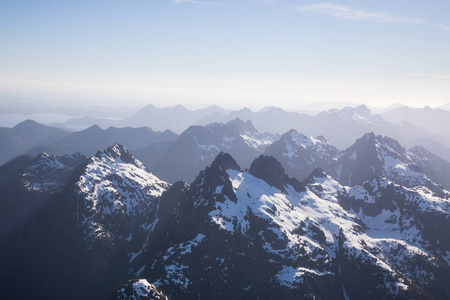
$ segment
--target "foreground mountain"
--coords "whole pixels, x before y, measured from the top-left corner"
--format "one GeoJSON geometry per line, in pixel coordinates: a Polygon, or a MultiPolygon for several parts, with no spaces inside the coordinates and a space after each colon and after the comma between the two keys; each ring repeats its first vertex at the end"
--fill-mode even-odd
{"type": "Polygon", "coordinates": [[[226,151],[239,159],[239,163],[246,167],[250,166],[251,162],[265,150],[265,148],[278,138],[278,135],[262,133],[255,129],[252,123],[248,121],[244,122],[238,118],[225,124],[219,123],[215,123],[205,126],[192,126],[182,133],[172,144],[168,145],[162,156],[158,148],[152,147],[147,150],[156,151],[145,154],[141,151],[139,156],[147,166],[149,166],[158,177],[169,182],[174,182],[180,180],[191,182],[199,172],[201,170],[210,164],[221,151],[226,151]],[[152,159],[157,156],[161,158],[156,162],[152,159]],[[146,160],[145,157],[149,157],[152,160],[146,160]]]}
{"type": "Polygon", "coordinates": [[[1,206],[7,208],[15,208],[17,203],[27,206],[34,201],[34,209],[18,224],[7,232],[0,242],[1,253],[0,260],[0,277],[2,298],[67,299],[104,299],[110,296],[112,289],[126,277],[130,264],[148,239],[148,235],[157,220],[156,213],[161,194],[170,186],[154,176],[122,146],[115,145],[87,159],[81,159],[81,155],[58,157],[42,154],[16,178],[22,188],[2,188],[1,206]],[[68,162],[74,162],[70,168],[68,162]]]}
{"type": "MultiPolygon", "coordinates": [[[[185,299],[245,298],[252,299],[382,299],[447,299],[450,295],[450,241],[446,229],[450,227],[450,193],[442,188],[436,191],[423,186],[405,187],[381,176],[351,187],[342,185],[320,169],[315,169],[303,182],[288,176],[276,158],[262,155],[254,160],[245,172],[229,154],[219,153],[208,167],[201,171],[192,183],[177,182],[170,186],[153,175],[133,155],[120,145],[115,145],[65,170],[68,180],[59,186],[55,176],[28,176],[21,197],[33,199],[37,189],[27,187],[51,187],[50,191],[40,188],[42,203],[30,216],[0,243],[0,293],[2,298],[66,299],[130,299],[142,297],[185,299]]],[[[7,206],[15,198],[0,198],[2,205],[7,206]]],[[[36,162],[43,161],[52,157],[44,154],[36,162]]],[[[33,162],[26,169],[40,170],[33,162]]]]}
{"type": "Polygon", "coordinates": [[[77,167],[87,159],[85,156],[79,154],[67,155],[59,157],[43,153],[33,159],[28,156],[22,156],[0,167],[0,178],[4,178],[0,183],[0,212],[1,216],[0,221],[0,240],[8,234],[13,228],[26,221],[36,210],[47,202],[49,197],[62,190],[70,182],[72,174],[77,167]]]}
{"type": "Polygon", "coordinates": [[[134,267],[139,273],[139,278],[145,278],[170,294],[172,298],[195,299],[230,298],[293,299],[318,297],[327,299],[364,298],[371,294],[373,298],[393,298],[404,299],[448,296],[449,272],[447,253],[449,246],[447,234],[433,231],[437,223],[444,228],[450,226],[447,216],[450,211],[449,192],[440,198],[425,188],[407,189],[381,178],[375,189],[374,183],[348,188],[341,185],[318,169],[303,184],[287,176],[279,163],[274,158],[262,156],[253,162],[248,172],[243,172],[228,154],[220,154],[210,167],[200,173],[189,189],[182,185],[175,185],[167,192],[174,197],[163,198],[167,205],[153,234],[158,240],[157,246],[147,248],[134,267]]]}

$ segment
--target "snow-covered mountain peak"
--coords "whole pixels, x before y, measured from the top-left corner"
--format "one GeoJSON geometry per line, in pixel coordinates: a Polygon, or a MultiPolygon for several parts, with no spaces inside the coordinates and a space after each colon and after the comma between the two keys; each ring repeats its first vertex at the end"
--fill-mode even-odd
{"type": "MultiPolygon", "coordinates": [[[[85,194],[88,199],[92,201],[91,206],[93,210],[100,201],[105,204],[115,203],[114,208],[122,209],[125,208],[128,212],[131,207],[124,207],[119,203],[121,199],[127,202],[141,201],[145,200],[149,197],[158,197],[166,190],[169,185],[152,174],[148,172],[141,162],[133,157],[133,155],[121,145],[116,144],[90,158],[81,177],[77,184],[81,192],[85,194]]],[[[107,212],[112,214],[112,211],[107,212]]]]}
{"type": "Polygon", "coordinates": [[[356,107],[348,106],[341,108],[343,109],[332,108],[328,110],[321,113],[322,114],[330,114],[337,115],[343,117],[348,117],[356,115],[358,115],[362,117],[367,117],[371,115],[371,111],[368,107],[364,105],[361,105],[356,107]]]}
{"type": "Polygon", "coordinates": [[[260,152],[261,152],[269,145],[279,138],[278,134],[261,133],[255,128],[250,120],[244,121],[239,118],[237,118],[226,123],[213,123],[205,127],[210,130],[215,134],[218,134],[224,136],[222,144],[229,147],[228,145],[238,138],[243,140],[248,146],[260,152]]]}
{"type": "Polygon", "coordinates": [[[30,166],[27,167],[22,174],[22,181],[26,189],[30,191],[45,192],[52,193],[64,187],[72,174],[75,168],[87,159],[86,157],[78,153],[71,155],[58,156],[45,153],[40,153],[33,161],[30,166]]]}
{"type": "Polygon", "coordinates": [[[283,164],[288,174],[302,180],[306,178],[316,167],[320,167],[328,172],[332,171],[339,153],[339,150],[327,142],[323,137],[315,138],[309,135],[299,133],[293,129],[282,135],[280,139],[272,144],[266,149],[265,154],[273,156],[283,164]]]}
{"type": "Polygon", "coordinates": [[[235,119],[229,121],[225,123],[213,123],[206,126],[208,128],[212,129],[216,127],[223,127],[221,126],[227,127],[238,132],[246,132],[244,131],[252,132],[257,131],[250,120],[245,121],[245,122],[239,118],[235,118],[235,119]]]}
{"type": "Polygon", "coordinates": [[[123,163],[132,164],[138,168],[143,169],[145,169],[145,166],[130,153],[126,148],[121,145],[116,143],[115,145],[109,147],[103,151],[98,151],[94,157],[91,159],[96,158],[104,161],[115,162],[122,161],[123,163]]]}
{"type": "Polygon", "coordinates": [[[106,236],[113,236],[119,232],[126,232],[140,220],[150,218],[156,207],[155,202],[170,185],[148,172],[141,162],[134,158],[132,154],[121,145],[116,144],[90,158],[77,182],[75,191],[79,198],[78,213],[83,225],[87,227],[87,231],[91,237],[106,236]],[[122,220],[119,223],[111,220],[122,220]]]}
{"type": "Polygon", "coordinates": [[[386,124],[386,120],[380,115],[372,114],[371,110],[364,105],[356,107],[345,107],[339,110],[337,109],[331,109],[327,111],[322,112],[317,115],[318,119],[329,120],[334,120],[334,122],[343,122],[347,124],[360,124],[364,126],[369,125],[374,126],[372,125],[378,126],[382,124],[386,124]]]}
{"type": "Polygon", "coordinates": [[[359,184],[376,176],[383,176],[397,183],[410,187],[421,185],[430,185],[429,180],[423,173],[421,168],[417,166],[417,161],[413,160],[409,152],[395,140],[388,137],[384,137],[380,135],[376,136],[372,133],[367,133],[350,147],[345,152],[338,160],[338,165],[339,171],[336,178],[342,183],[348,185],[359,184]]]}
{"type": "MultiPolygon", "coordinates": [[[[332,151],[337,152],[333,146],[330,143],[329,144],[323,136],[316,138],[310,135],[299,133],[294,129],[292,129],[287,133],[285,134],[279,139],[285,143],[289,143],[293,146],[297,148],[308,149],[312,151],[321,152],[326,152],[333,148],[332,151]]],[[[287,156],[291,156],[296,154],[292,153],[286,153],[287,156]]],[[[297,149],[293,149],[294,151],[297,149]]]]}
{"type": "Polygon", "coordinates": [[[167,296],[160,290],[154,285],[150,283],[145,279],[133,279],[123,284],[115,290],[114,299],[121,300],[141,299],[154,300],[169,300],[169,297],[167,296]]]}
{"type": "Polygon", "coordinates": [[[399,142],[393,139],[386,136],[376,135],[372,132],[365,134],[362,138],[358,139],[350,148],[365,148],[361,151],[375,151],[380,160],[382,156],[387,155],[397,158],[402,157],[406,157],[407,153],[405,148],[401,146],[399,142]]]}
{"type": "MultiPolygon", "coordinates": [[[[311,182],[299,192],[290,184],[283,185],[284,191],[268,179],[270,169],[282,176],[283,170],[272,157],[262,156],[256,160],[248,172],[230,169],[223,173],[219,164],[215,164],[203,171],[192,186],[186,198],[175,212],[177,225],[170,244],[160,252],[154,260],[147,263],[143,274],[157,274],[157,286],[174,291],[182,295],[195,288],[204,293],[203,281],[213,274],[221,274],[224,283],[241,285],[256,296],[261,288],[256,282],[271,282],[271,289],[294,292],[304,290],[311,280],[325,284],[338,280],[340,289],[336,293],[358,295],[358,291],[354,289],[355,283],[364,285],[371,290],[375,289],[384,295],[407,295],[416,283],[424,283],[437,267],[435,258],[423,249],[426,236],[417,236],[417,240],[402,241],[395,234],[411,237],[421,225],[412,224],[408,214],[413,212],[420,200],[412,189],[406,197],[388,181],[383,179],[377,187],[379,191],[369,186],[359,186],[360,190],[343,186],[319,170],[313,172],[311,182]],[[374,227],[366,208],[352,211],[361,202],[372,204],[371,199],[388,209],[381,209],[382,213],[375,215],[382,227],[374,227]],[[237,282],[227,280],[236,276],[237,265],[239,270],[257,271],[250,276],[239,277],[237,282]],[[365,279],[353,270],[365,270],[380,280],[375,282],[365,279]],[[345,202],[351,209],[342,208],[345,202]],[[399,225],[390,226],[399,219],[399,225]],[[368,225],[362,222],[360,218],[364,218],[368,225]],[[254,269],[256,261],[259,267],[254,269]]],[[[437,197],[430,211],[437,212],[443,207],[437,197]]],[[[422,219],[426,228],[431,225],[422,219]]],[[[430,210],[424,209],[425,215],[430,210]]]]}
{"type": "MultiPolygon", "coordinates": [[[[366,143],[370,143],[370,142],[374,143],[376,139],[376,135],[372,132],[371,132],[364,134],[362,138],[358,139],[357,142],[360,140],[366,142],[366,143]]],[[[356,142],[355,143],[356,145],[356,142]]]]}

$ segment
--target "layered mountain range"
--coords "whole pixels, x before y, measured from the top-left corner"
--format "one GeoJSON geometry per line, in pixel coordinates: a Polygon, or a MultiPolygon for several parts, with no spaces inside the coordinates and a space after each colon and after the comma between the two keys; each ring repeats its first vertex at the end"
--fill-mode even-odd
{"type": "Polygon", "coordinates": [[[237,120],[229,123],[192,127],[173,141],[160,147],[158,163],[148,167],[121,145],[116,144],[89,157],[78,154],[59,156],[42,153],[36,157],[22,156],[0,167],[1,238],[0,243],[0,298],[67,299],[166,299],[216,299],[220,298],[257,299],[381,299],[445,299],[450,297],[450,218],[450,192],[445,189],[449,163],[421,147],[408,150],[392,139],[367,133],[345,151],[340,151],[321,137],[315,138],[291,130],[279,138],[257,132],[251,123],[237,120]],[[176,159],[173,172],[201,166],[190,181],[165,181],[159,178],[157,165],[170,159],[176,159]]]}
{"type": "Polygon", "coordinates": [[[450,189],[450,163],[440,158],[421,146],[408,149],[402,146],[395,140],[388,137],[377,136],[371,132],[356,140],[354,144],[342,152],[321,137],[315,138],[311,136],[299,133],[295,130],[291,130],[267,148],[265,154],[277,158],[282,164],[289,175],[302,179],[306,178],[316,167],[321,168],[331,175],[342,184],[351,186],[369,180],[375,176],[383,176],[398,184],[410,187],[422,185],[432,188],[436,183],[450,189]]]}
{"type": "Polygon", "coordinates": [[[138,157],[159,177],[170,182],[174,182],[180,180],[191,182],[198,175],[199,171],[211,164],[215,157],[222,151],[227,152],[234,156],[245,167],[249,167],[252,161],[256,158],[272,143],[280,137],[276,134],[261,133],[256,129],[250,121],[244,122],[239,119],[235,119],[224,124],[220,123],[215,123],[205,126],[191,126],[169,145],[163,150],[162,155],[158,155],[160,150],[152,144],[150,147],[136,151],[138,157]],[[156,160],[155,161],[155,157],[160,157],[156,160]]]}
{"type": "MultiPolygon", "coordinates": [[[[325,137],[329,142],[340,149],[348,148],[356,139],[368,132],[373,132],[378,135],[388,136],[397,140],[405,146],[409,148],[421,145],[440,157],[450,161],[450,133],[446,130],[450,112],[442,109],[434,109],[429,107],[419,108],[412,108],[401,105],[396,105],[385,110],[380,115],[363,105],[353,107],[338,105],[339,109],[333,108],[318,112],[314,115],[296,112],[291,112],[275,107],[266,107],[258,111],[253,111],[247,108],[236,110],[226,110],[216,106],[194,110],[190,110],[180,105],[172,107],[158,108],[152,105],[147,105],[128,117],[119,119],[116,113],[111,114],[111,118],[95,118],[90,114],[85,118],[78,118],[69,120],[63,124],[49,124],[67,130],[83,130],[95,126],[85,133],[58,143],[48,148],[40,148],[30,154],[36,155],[41,151],[60,155],[73,153],[77,151],[87,155],[92,155],[99,149],[103,149],[116,142],[120,143],[132,150],[139,150],[154,143],[155,139],[150,137],[145,146],[146,138],[132,140],[123,138],[124,134],[134,138],[140,134],[147,136],[144,129],[136,130],[125,130],[119,132],[118,128],[133,127],[148,127],[158,131],[164,131],[168,129],[180,134],[193,125],[205,126],[215,122],[225,123],[238,118],[245,121],[249,120],[262,132],[281,134],[293,129],[308,135],[325,137]],[[104,129],[111,128],[106,132],[101,134],[96,125],[100,125],[104,129]],[[83,141],[81,137],[92,142],[92,145],[83,141]],[[73,144],[74,140],[81,141],[80,145],[73,144]],[[97,140],[110,143],[97,143],[97,140]]],[[[6,143],[4,149],[13,149],[13,152],[3,158],[0,152],[0,163],[3,163],[31,148],[10,148],[10,143],[17,138],[27,144],[28,140],[13,133],[15,137],[11,139],[11,130],[7,128],[0,128],[0,142],[6,143]],[[7,138],[3,139],[3,132],[7,132],[7,138]]],[[[48,140],[41,140],[36,146],[49,146],[52,142],[48,140]]],[[[108,109],[104,109],[100,112],[102,117],[106,116],[108,109]]],[[[121,115],[127,115],[130,108],[122,110],[121,115]]],[[[173,141],[174,137],[170,139],[161,139],[160,141],[173,141]]],[[[52,130],[61,130],[54,127],[52,130]]]]}
{"type": "Polygon", "coordinates": [[[102,129],[97,125],[92,126],[84,130],[73,132],[65,131],[57,128],[46,126],[30,120],[26,120],[12,128],[0,128],[0,142],[2,146],[0,149],[0,164],[3,164],[16,157],[23,154],[35,156],[42,152],[58,155],[69,155],[78,152],[84,155],[90,156],[96,153],[99,149],[103,149],[115,143],[121,143],[131,149],[140,149],[158,143],[171,142],[179,136],[168,129],[162,132],[155,131],[147,127],[134,128],[130,127],[122,128],[110,127],[107,129],[102,129]]]}

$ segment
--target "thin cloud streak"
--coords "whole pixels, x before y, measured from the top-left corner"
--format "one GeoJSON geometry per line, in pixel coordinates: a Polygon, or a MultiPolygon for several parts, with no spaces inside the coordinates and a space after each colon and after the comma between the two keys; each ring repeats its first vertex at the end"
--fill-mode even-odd
{"type": "Polygon", "coordinates": [[[426,77],[438,79],[450,79],[450,75],[443,74],[439,74],[421,73],[407,73],[407,75],[412,76],[422,77],[426,77]]]}
{"type": "Polygon", "coordinates": [[[197,4],[214,5],[219,5],[219,6],[223,5],[223,3],[211,2],[206,1],[188,0],[172,0],[172,3],[177,4],[183,4],[187,3],[192,4],[197,4]]]}
{"type": "Polygon", "coordinates": [[[321,3],[298,7],[299,10],[324,14],[344,19],[353,20],[367,20],[376,22],[381,23],[401,23],[418,24],[422,25],[435,27],[446,31],[450,31],[450,27],[434,23],[430,23],[420,19],[407,17],[403,16],[393,15],[388,13],[380,12],[374,12],[366,11],[345,6],[329,2],[321,3]]]}

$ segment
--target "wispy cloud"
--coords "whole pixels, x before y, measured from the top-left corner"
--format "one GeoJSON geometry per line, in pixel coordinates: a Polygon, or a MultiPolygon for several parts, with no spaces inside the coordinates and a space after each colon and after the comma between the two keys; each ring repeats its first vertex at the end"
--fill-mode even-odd
{"type": "Polygon", "coordinates": [[[426,77],[438,79],[450,79],[450,75],[443,74],[439,74],[421,73],[407,73],[407,75],[412,76],[422,77],[426,77]]]}
{"type": "Polygon", "coordinates": [[[427,22],[421,19],[395,15],[383,12],[375,12],[362,10],[342,5],[329,2],[319,3],[300,7],[298,9],[302,11],[306,11],[325,14],[340,18],[352,20],[366,20],[381,23],[404,23],[417,24],[435,27],[446,31],[450,31],[450,27],[438,24],[427,22]]]}
{"type": "Polygon", "coordinates": [[[206,1],[188,0],[172,0],[172,3],[177,4],[185,4],[183,3],[198,4],[215,5],[223,5],[223,3],[214,2],[206,1]]]}

